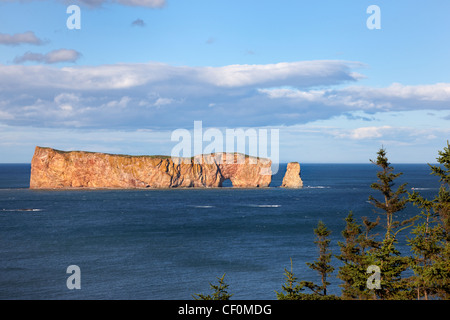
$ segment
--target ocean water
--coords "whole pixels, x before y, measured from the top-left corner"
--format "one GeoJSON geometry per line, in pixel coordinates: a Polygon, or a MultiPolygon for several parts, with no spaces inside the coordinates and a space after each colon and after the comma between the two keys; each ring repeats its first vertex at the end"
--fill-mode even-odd
{"type": "MultiPolygon", "coordinates": [[[[195,293],[210,293],[209,284],[224,274],[234,299],[268,300],[276,299],[275,290],[280,291],[284,280],[284,268],[289,268],[292,258],[294,274],[301,280],[319,281],[317,274],[306,266],[305,262],[313,262],[318,256],[313,231],[320,219],[332,230],[331,247],[333,254],[339,254],[337,241],[343,240],[340,233],[345,224],[343,220],[351,210],[358,219],[365,215],[375,220],[377,215],[367,200],[370,194],[378,196],[369,186],[376,180],[376,166],[369,164],[301,164],[304,188],[291,190],[279,188],[287,165],[281,165],[278,173],[273,177],[271,187],[263,189],[236,189],[230,188],[210,189],[134,190],[70,190],[59,191],[29,190],[30,164],[0,164],[0,299],[151,299],[190,300],[195,293]],[[76,264],[80,269],[81,289],[68,290],[66,283],[69,276],[66,268],[76,264]]],[[[425,196],[431,197],[438,192],[439,183],[426,164],[394,164],[396,171],[404,173],[397,183],[408,182],[407,188],[416,188],[425,196]]],[[[330,278],[330,293],[341,294],[336,270],[330,278]]],[[[399,219],[418,213],[417,208],[409,207],[398,215],[399,219]]],[[[409,253],[409,249],[402,240],[399,247],[402,252],[409,253]]],[[[338,260],[333,257],[333,264],[338,267],[338,260]]]]}

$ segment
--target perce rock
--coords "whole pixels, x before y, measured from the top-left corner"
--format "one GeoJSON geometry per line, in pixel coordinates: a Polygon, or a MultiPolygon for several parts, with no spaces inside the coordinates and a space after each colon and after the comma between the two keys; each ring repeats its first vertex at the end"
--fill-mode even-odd
{"type": "Polygon", "coordinates": [[[197,156],[190,158],[172,158],[168,156],[140,156],[118,155],[91,152],[75,151],[66,152],[48,148],[36,147],[31,166],[30,189],[37,189],[100,188],[114,188],[118,189],[141,188],[208,187],[221,187],[224,180],[230,179],[234,187],[243,188],[268,187],[271,181],[271,159],[258,158],[235,153],[217,153],[197,156]]]}
{"type": "Polygon", "coordinates": [[[297,162],[292,162],[288,163],[286,172],[282,182],[282,187],[289,188],[302,188],[303,184],[302,180],[300,176],[300,164],[297,162]]]}

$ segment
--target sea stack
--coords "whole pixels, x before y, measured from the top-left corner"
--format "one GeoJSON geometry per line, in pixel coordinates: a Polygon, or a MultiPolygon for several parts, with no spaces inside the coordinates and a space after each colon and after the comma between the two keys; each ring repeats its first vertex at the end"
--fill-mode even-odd
{"type": "Polygon", "coordinates": [[[169,156],[132,156],[80,151],[62,151],[49,148],[36,147],[31,164],[30,189],[105,188],[126,189],[191,187],[206,188],[221,187],[223,182],[229,178],[235,188],[247,188],[268,187],[271,181],[271,159],[258,158],[236,153],[216,153],[196,156],[191,158],[173,158],[169,156]]]}
{"type": "Polygon", "coordinates": [[[291,162],[289,163],[288,163],[286,172],[284,177],[282,183],[281,187],[288,188],[302,188],[303,184],[302,180],[300,176],[300,164],[297,162],[291,162]]]}

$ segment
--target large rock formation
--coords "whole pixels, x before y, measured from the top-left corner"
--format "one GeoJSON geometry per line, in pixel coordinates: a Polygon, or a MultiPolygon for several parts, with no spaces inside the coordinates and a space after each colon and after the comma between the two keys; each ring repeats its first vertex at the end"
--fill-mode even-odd
{"type": "Polygon", "coordinates": [[[30,189],[80,188],[161,188],[190,187],[221,187],[224,180],[230,179],[234,187],[244,188],[263,187],[268,187],[271,181],[271,161],[268,159],[252,157],[236,153],[218,153],[206,155],[201,155],[190,158],[172,158],[168,156],[133,156],[77,151],[67,152],[48,148],[36,147],[31,166],[30,189]]]}
{"type": "Polygon", "coordinates": [[[300,176],[300,164],[297,162],[290,162],[292,163],[288,163],[286,172],[282,182],[282,187],[289,188],[302,188],[303,184],[302,180],[300,176]]]}

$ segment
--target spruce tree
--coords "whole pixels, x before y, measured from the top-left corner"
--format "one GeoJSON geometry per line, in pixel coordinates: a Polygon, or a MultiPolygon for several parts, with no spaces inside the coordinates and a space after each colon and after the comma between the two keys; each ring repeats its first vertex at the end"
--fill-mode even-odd
{"type": "Polygon", "coordinates": [[[385,226],[386,230],[385,239],[389,240],[395,237],[393,233],[395,229],[399,226],[400,222],[394,220],[394,214],[404,209],[407,202],[407,198],[403,196],[407,193],[405,187],[407,183],[400,185],[394,192],[393,188],[395,184],[394,180],[401,176],[403,173],[393,173],[394,169],[390,164],[386,155],[386,150],[382,147],[378,152],[376,161],[370,160],[373,164],[378,166],[381,170],[377,173],[378,181],[371,184],[371,188],[379,191],[382,195],[382,199],[381,201],[372,196],[369,196],[369,202],[381,211],[381,213],[385,215],[386,222],[385,226]]]}
{"type": "Polygon", "coordinates": [[[427,201],[420,201],[417,196],[411,195],[412,201],[416,202],[417,207],[424,208],[420,215],[421,222],[410,232],[414,237],[408,239],[408,244],[411,248],[413,254],[410,258],[409,264],[414,272],[414,276],[409,279],[415,288],[416,292],[416,296],[418,300],[423,299],[427,300],[432,296],[437,294],[437,289],[434,283],[432,270],[434,266],[434,260],[438,257],[441,252],[442,248],[440,244],[444,238],[444,233],[442,227],[437,220],[436,216],[428,205],[427,201]]]}
{"type": "Polygon", "coordinates": [[[371,294],[366,287],[367,276],[366,271],[370,263],[366,254],[366,249],[374,245],[373,237],[369,235],[371,230],[376,224],[365,219],[365,231],[360,225],[355,222],[352,211],[345,219],[346,224],[345,228],[341,233],[346,242],[337,242],[340,248],[341,254],[336,256],[339,260],[343,262],[343,265],[339,267],[339,271],[337,277],[343,281],[340,285],[342,289],[342,299],[351,300],[357,299],[359,300],[371,298],[371,294]]]}
{"type": "Polygon", "coordinates": [[[431,174],[438,176],[441,183],[438,194],[431,200],[426,199],[417,192],[409,193],[409,200],[416,206],[422,209],[420,217],[421,221],[411,233],[416,237],[408,239],[413,255],[410,259],[410,264],[414,272],[414,275],[411,280],[416,290],[416,299],[422,299],[437,298],[446,299],[450,299],[450,246],[449,244],[450,236],[450,147],[448,141],[446,146],[443,151],[439,151],[439,156],[437,160],[440,165],[436,166],[430,165],[431,170],[431,174]]]}
{"type": "Polygon", "coordinates": [[[306,263],[310,268],[317,271],[321,279],[321,285],[317,285],[312,282],[306,281],[299,282],[302,287],[307,287],[317,295],[322,296],[327,296],[327,287],[330,283],[327,281],[327,275],[334,271],[334,267],[330,264],[331,260],[332,254],[329,248],[330,241],[328,237],[330,236],[331,232],[322,221],[319,221],[317,228],[313,229],[317,239],[314,243],[317,244],[319,251],[319,257],[315,262],[311,263],[306,263]]]}
{"type": "Polygon", "coordinates": [[[229,300],[233,294],[229,294],[227,290],[228,290],[229,285],[224,282],[225,274],[222,274],[224,275],[220,278],[217,277],[219,283],[216,285],[210,283],[210,287],[213,291],[214,292],[210,295],[198,294],[194,294],[193,297],[196,300],[229,300]]]}
{"type": "Polygon", "coordinates": [[[331,241],[327,238],[330,236],[331,232],[322,221],[319,221],[318,226],[314,230],[316,237],[316,241],[313,242],[317,244],[319,251],[319,258],[313,263],[306,263],[310,268],[317,271],[321,278],[321,286],[309,281],[302,281],[298,282],[292,270],[292,259],[291,262],[291,272],[285,268],[285,275],[286,281],[282,288],[282,292],[276,292],[278,300],[335,300],[340,298],[336,296],[327,294],[327,286],[330,284],[327,280],[327,275],[334,271],[334,267],[330,265],[332,254],[328,248],[331,241]],[[305,287],[313,291],[310,294],[302,292],[305,287]]]}
{"type": "Polygon", "coordinates": [[[415,217],[402,221],[402,222],[395,220],[396,214],[405,208],[407,202],[405,184],[401,185],[394,191],[395,181],[403,173],[394,173],[394,169],[389,162],[384,147],[378,151],[376,160],[371,162],[378,166],[381,170],[377,173],[378,181],[372,184],[371,188],[380,192],[382,196],[381,200],[369,195],[369,202],[377,209],[379,214],[384,215],[385,221],[385,233],[380,246],[368,254],[373,259],[373,263],[379,267],[381,271],[381,289],[374,289],[377,298],[384,299],[403,299],[408,298],[409,288],[407,284],[401,276],[402,272],[408,268],[407,258],[401,256],[395,246],[399,232],[413,225],[415,217]]]}
{"type": "Polygon", "coordinates": [[[304,294],[300,292],[304,290],[302,286],[297,282],[297,277],[294,275],[292,267],[292,257],[290,260],[291,264],[290,272],[289,270],[285,268],[285,273],[284,273],[286,281],[284,285],[282,285],[282,291],[280,292],[275,291],[278,300],[303,300],[304,296],[304,294]]]}

